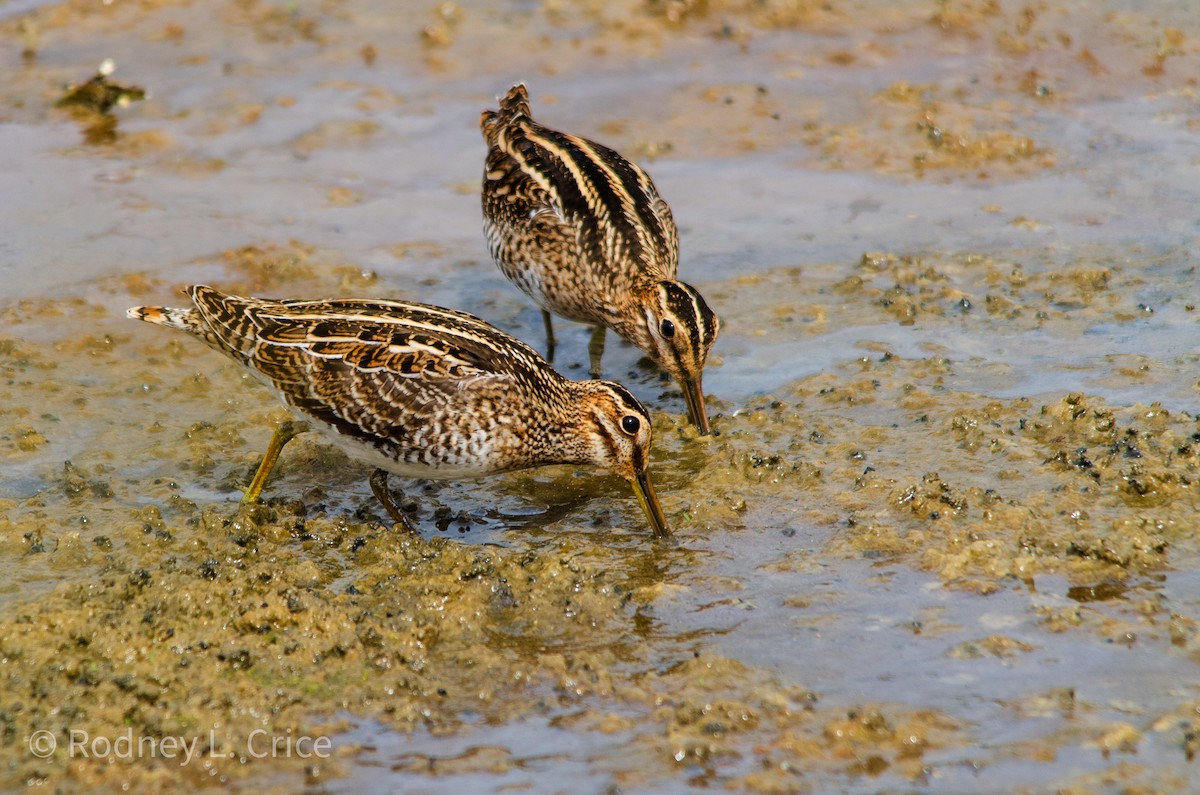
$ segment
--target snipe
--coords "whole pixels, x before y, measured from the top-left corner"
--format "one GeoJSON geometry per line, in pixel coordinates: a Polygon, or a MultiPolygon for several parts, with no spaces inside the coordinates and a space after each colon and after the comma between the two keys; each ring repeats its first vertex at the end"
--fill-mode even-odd
{"type": "Polygon", "coordinates": [[[225,295],[209,286],[188,287],[192,308],[134,307],[128,316],[187,332],[240,363],[281,398],[302,421],[279,428],[243,499],[255,502],[284,444],[298,433],[314,427],[356,459],[377,467],[369,480],[373,491],[393,519],[412,530],[407,518],[396,506],[387,487],[387,474],[436,479],[464,479],[551,464],[586,464],[615,472],[629,481],[656,535],[668,534],[667,522],[647,472],[652,441],[650,416],[622,385],[602,380],[572,381],[562,376],[530,347],[470,314],[422,304],[382,300],[266,300],[225,295]]]}
{"type": "Polygon", "coordinates": [[[720,327],[719,320],[696,289],[677,279],[679,254],[678,235],[669,206],[659,195],[647,173],[614,150],[584,138],[547,128],[532,119],[526,86],[516,84],[500,102],[499,111],[484,111],[480,126],[489,148],[483,179],[482,194],[485,232],[493,258],[505,275],[534,300],[543,312],[550,359],[554,348],[551,313],[594,326],[590,350],[592,377],[599,377],[605,329],[610,328],[643,351],[680,383],[692,421],[703,435],[711,431],[702,390],[703,369],[720,327]]]}

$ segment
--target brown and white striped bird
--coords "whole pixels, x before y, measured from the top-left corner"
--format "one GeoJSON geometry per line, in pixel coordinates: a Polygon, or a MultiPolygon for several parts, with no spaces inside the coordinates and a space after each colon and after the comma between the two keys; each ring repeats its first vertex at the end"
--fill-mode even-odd
{"type": "Polygon", "coordinates": [[[677,279],[679,254],[678,233],[670,210],[645,172],[613,150],[595,142],[543,126],[532,119],[526,87],[518,83],[502,98],[498,111],[484,111],[480,126],[489,148],[482,185],[484,228],[493,258],[507,277],[534,300],[543,312],[550,358],[554,349],[551,313],[594,326],[590,350],[592,376],[598,378],[606,328],[611,328],[664,368],[681,386],[692,421],[703,435],[711,432],[702,389],[703,369],[720,327],[719,320],[695,288],[677,279]]]}
{"type": "Polygon", "coordinates": [[[628,480],[656,535],[668,534],[666,519],[648,476],[652,421],[640,403],[620,384],[604,381],[572,381],[562,376],[530,347],[470,314],[422,304],[372,299],[276,301],[227,295],[201,284],[188,288],[192,308],[133,307],[127,316],[186,332],[238,362],[268,387],[303,421],[279,428],[242,501],[255,503],[284,444],[312,425],[353,458],[377,467],[369,480],[372,490],[394,520],[412,530],[407,518],[396,507],[387,488],[387,474],[436,479],[465,479],[551,464],[595,465],[628,480]]]}

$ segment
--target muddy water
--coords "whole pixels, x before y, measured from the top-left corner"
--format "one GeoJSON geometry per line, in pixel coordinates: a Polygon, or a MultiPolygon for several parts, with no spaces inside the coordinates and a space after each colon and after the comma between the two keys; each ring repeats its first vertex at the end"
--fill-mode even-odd
{"type": "MultiPolygon", "coordinates": [[[[434,3],[397,10],[387,3],[0,4],[6,80],[0,89],[3,231],[0,262],[0,748],[4,786],[329,790],[682,791],[699,786],[777,792],[1184,791],[1194,779],[1200,662],[1197,515],[1200,359],[1194,345],[1200,14],[1187,2],[1017,5],[1005,2],[434,3]],[[192,341],[123,319],[125,306],[178,300],[179,286],[202,281],[265,296],[385,295],[459,306],[540,345],[540,316],[488,261],[479,227],[480,110],[523,78],[543,119],[613,144],[647,165],[681,224],[684,273],[722,314],[723,333],[705,381],[720,437],[696,438],[677,390],[627,347],[610,345],[604,367],[657,410],[654,476],[677,536],[656,544],[622,481],[560,467],[463,484],[401,484],[420,509],[420,539],[387,529],[358,466],[304,436],[286,450],[263,507],[239,511],[238,493],[283,411],[238,369],[192,341]],[[149,94],[104,113],[54,104],[111,57],[111,81],[149,94]]],[[[582,377],[587,331],[564,326],[557,365],[582,377]]]]}

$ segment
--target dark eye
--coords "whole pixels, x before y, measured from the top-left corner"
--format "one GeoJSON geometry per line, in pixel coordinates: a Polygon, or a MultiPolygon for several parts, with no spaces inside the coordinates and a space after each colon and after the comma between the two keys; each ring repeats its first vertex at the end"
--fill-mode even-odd
{"type": "Polygon", "coordinates": [[[672,321],[666,319],[662,320],[660,328],[662,336],[667,339],[671,339],[675,333],[675,326],[672,321]]]}
{"type": "Polygon", "coordinates": [[[622,430],[630,435],[636,435],[640,427],[640,421],[638,417],[630,415],[628,415],[622,418],[621,423],[622,430]]]}

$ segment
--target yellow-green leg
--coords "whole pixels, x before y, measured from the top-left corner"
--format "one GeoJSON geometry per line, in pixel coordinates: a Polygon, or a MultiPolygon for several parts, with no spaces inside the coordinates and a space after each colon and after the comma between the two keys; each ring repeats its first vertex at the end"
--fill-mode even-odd
{"type": "Polygon", "coordinates": [[[276,428],[268,447],[258,468],[242,499],[243,504],[253,504],[257,502],[268,478],[284,446],[296,436],[309,430],[308,423],[300,421],[285,421],[276,428]]]}
{"type": "Polygon", "coordinates": [[[387,484],[388,472],[378,468],[370,475],[369,482],[373,493],[392,519],[409,531],[415,533],[417,532],[408,519],[399,509],[394,502],[387,484]]]}
{"type": "Polygon", "coordinates": [[[592,336],[589,342],[590,374],[592,378],[597,379],[601,378],[601,361],[605,346],[605,335],[606,329],[603,325],[598,325],[593,328],[592,336]]]}
{"type": "Polygon", "coordinates": [[[556,345],[552,323],[552,315],[547,311],[543,310],[542,313],[546,335],[547,347],[547,353],[545,358],[552,363],[556,345]]]}

